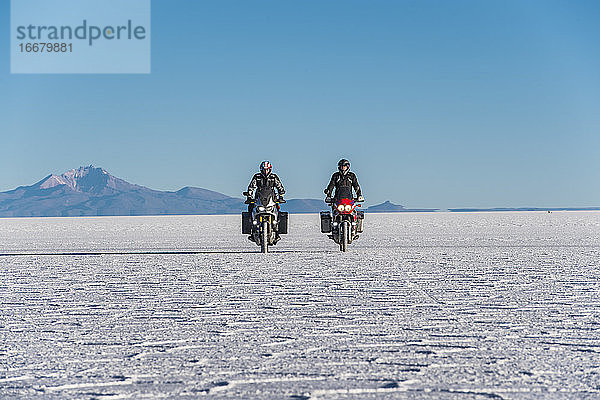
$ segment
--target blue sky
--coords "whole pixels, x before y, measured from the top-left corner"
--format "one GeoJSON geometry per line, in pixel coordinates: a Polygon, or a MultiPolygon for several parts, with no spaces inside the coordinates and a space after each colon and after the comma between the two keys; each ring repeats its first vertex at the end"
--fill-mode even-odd
{"type": "Polygon", "coordinates": [[[10,75],[9,1],[0,2],[0,26],[6,27],[0,41],[0,190],[5,191],[81,165],[97,164],[120,178],[156,189],[175,190],[190,184],[239,197],[262,159],[270,159],[292,198],[304,197],[319,198],[340,157],[350,158],[370,205],[389,200],[409,207],[600,206],[600,1],[394,1],[158,1],[152,1],[152,73],[148,75],[10,75]]]}

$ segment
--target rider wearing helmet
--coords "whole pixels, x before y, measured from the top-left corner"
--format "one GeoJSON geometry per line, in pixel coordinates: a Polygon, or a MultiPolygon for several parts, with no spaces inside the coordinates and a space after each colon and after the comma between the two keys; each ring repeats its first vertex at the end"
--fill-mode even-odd
{"type": "Polygon", "coordinates": [[[364,201],[356,175],[350,171],[350,162],[346,159],[341,159],[338,163],[338,171],[333,174],[327,187],[324,191],[327,197],[325,201],[331,202],[332,193],[334,188],[336,189],[336,197],[341,187],[349,188],[351,193],[353,188],[359,201],[364,201]]]}
{"type": "MultiPolygon", "coordinates": [[[[268,161],[263,161],[260,165],[260,173],[256,173],[253,177],[248,187],[246,204],[248,204],[248,211],[251,215],[254,207],[254,201],[257,191],[263,187],[267,186],[273,189],[276,189],[279,197],[278,202],[281,203],[286,203],[283,197],[285,190],[278,176],[272,172],[272,164],[268,161]]],[[[274,245],[278,242],[280,237],[278,232],[276,231],[274,245]]],[[[247,239],[254,241],[253,235],[249,235],[247,239]]]]}
{"type": "Polygon", "coordinates": [[[268,161],[263,161],[260,165],[260,173],[256,173],[253,177],[248,187],[248,197],[247,201],[248,205],[248,210],[251,214],[254,206],[253,202],[257,190],[265,186],[277,189],[279,197],[279,202],[283,203],[284,201],[283,197],[285,190],[278,176],[272,172],[272,164],[268,161]]]}

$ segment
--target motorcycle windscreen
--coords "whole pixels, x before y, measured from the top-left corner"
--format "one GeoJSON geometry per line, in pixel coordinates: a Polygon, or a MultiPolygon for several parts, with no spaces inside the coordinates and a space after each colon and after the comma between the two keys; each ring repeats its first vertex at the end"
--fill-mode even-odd
{"type": "Polygon", "coordinates": [[[353,189],[349,186],[342,186],[338,188],[337,187],[335,196],[336,200],[347,199],[353,199],[352,190],[353,189]]]}
{"type": "Polygon", "coordinates": [[[275,194],[273,188],[266,186],[259,189],[256,196],[259,203],[260,204],[266,207],[271,206],[275,204],[274,201],[275,194]]]}

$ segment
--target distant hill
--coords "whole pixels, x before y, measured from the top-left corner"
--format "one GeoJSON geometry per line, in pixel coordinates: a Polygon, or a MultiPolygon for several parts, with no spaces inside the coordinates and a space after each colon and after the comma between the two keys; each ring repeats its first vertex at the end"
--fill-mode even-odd
{"type": "Polygon", "coordinates": [[[370,213],[378,213],[401,212],[435,212],[440,210],[438,209],[408,209],[401,205],[397,205],[390,202],[391,201],[387,201],[381,204],[368,207],[366,211],[370,213]]]}

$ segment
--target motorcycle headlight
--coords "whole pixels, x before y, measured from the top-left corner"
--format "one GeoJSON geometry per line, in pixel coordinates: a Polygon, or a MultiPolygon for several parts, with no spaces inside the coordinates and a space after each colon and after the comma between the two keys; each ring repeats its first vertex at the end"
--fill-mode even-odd
{"type": "Polygon", "coordinates": [[[352,210],[352,206],[350,205],[346,205],[345,207],[345,211],[348,212],[350,212],[352,210]]]}
{"type": "Polygon", "coordinates": [[[259,206],[258,209],[259,212],[263,212],[265,211],[265,207],[261,206],[259,206]]]}
{"type": "Polygon", "coordinates": [[[337,209],[339,210],[337,211],[343,212],[344,210],[344,205],[340,205],[342,204],[338,205],[337,209]]]}

